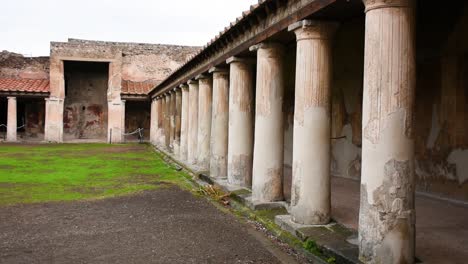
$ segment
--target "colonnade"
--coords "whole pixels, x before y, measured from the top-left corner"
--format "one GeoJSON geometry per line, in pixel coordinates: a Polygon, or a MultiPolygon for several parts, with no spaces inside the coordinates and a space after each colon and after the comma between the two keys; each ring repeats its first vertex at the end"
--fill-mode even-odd
{"type": "MultiPolygon", "coordinates": [[[[226,61],[227,68],[217,66],[175,88],[176,92],[158,95],[153,101],[151,141],[172,151],[182,161],[208,171],[213,178],[226,179],[229,184],[251,188],[253,201],[261,203],[283,201],[283,122],[282,106],[284,95],[284,43],[266,41],[249,48],[256,58],[232,57],[226,61]],[[153,119],[174,116],[174,124],[180,123],[180,130],[160,122],[153,119]],[[181,94],[180,113],[175,108],[163,107],[174,99],[177,103],[177,94],[181,94]],[[162,145],[161,137],[166,139],[162,145]]],[[[365,51],[364,79],[362,168],[361,185],[361,208],[359,218],[359,243],[361,260],[370,263],[414,263],[414,180],[412,119],[415,87],[414,18],[414,2],[409,0],[367,0],[366,7],[365,51]]],[[[333,22],[305,20],[293,24],[287,29],[296,36],[297,52],[296,63],[292,182],[290,212],[292,222],[305,225],[328,224],[331,216],[330,163],[332,60],[333,35],[339,26],[333,22]]]]}

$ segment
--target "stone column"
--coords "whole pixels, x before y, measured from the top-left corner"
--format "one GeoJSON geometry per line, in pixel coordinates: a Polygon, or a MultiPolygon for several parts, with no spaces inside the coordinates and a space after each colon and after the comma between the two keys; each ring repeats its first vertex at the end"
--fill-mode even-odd
{"type": "Polygon", "coordinates": [[[165,102],[164,98],[162,96],[158,96],[157,99],[157,105],[158,121],[157,125],[158,129],[157,136],[157,143],[160,147],[163,146],[164,146],[165,139],[164,132],[164,118],[165,102]]]}
{"type": "Polygon", "coordinates": [[[296,34],[297,44],[295,94],[293,149],[293,170],[291,198],[291,215],[294,222],[302,224],[327,224],[330,220],[331,201],[330,182],[330,135],[331,123],[330,112],[332,69],[331,37],[336,28],[337,24],[317,21],[303,20],[292,25],[288,28],[296,34]]]}
{"type": "Polygon", "coordinates": [[[164,117],[164,147],[168,150],[170,150],[170,133],[171,129],[170,122],[170,112],[171,106],[170,93],[167,93],[164,98],[165,102],[164,117]]]}
{"type": "Polygon", "coordinates": [[[188,143],[188,139],[189,111],[189,92],[188,85],[184,84],[180,85],[182,92],[182,101],[181,122],[181,132],[180,153],[180,158],[182,161],[186,161],[187,159],[188,143]]]}
{"type": "Polygon", "coordinates": [[[359,229],[360,260],[367,263],[413,263],[415,250],[414,161],[413,113],[415,86],[415,1],[407,0],[364,0],[366,7],[364,77],[362,132],[362,166],[359,229]]]}
{"type": "Polygon", "coordinates": [[[188,163],[193,164],[197,164],[197,158],[198,150],[197,152],[198,138],[198,108],[199,86],[198,81],[192,80],[188,81],[189,89],[189,108],[188,133],[187,146],[188,144],[187,155],[187,159],[188,163]]]}
{"type": "MultiPolygon", "coordinates": [[[[125,133],[125,101],[120,100],[108,100],[108,133],[107,138],[109,143],[120,143],[124,141],[124,137],[123,133],[125,133]]],[[[63,102],[60,103],[63,105],[63,102]]],[[[63,119],[63,113],[62,116],[63,119]]]]}
{"type": "Polygon", "coordinates": [[[173,143],[174,153],[177,157],[180,157],[180,150],[181,130],[181,121],[182,101],[182,92],[180,88],[176,88],[178,89],[175,89],[175,132],[174,139],[173,143]]]}
{"type": "Polygon", "coordinates": [[[210,154],[210,140],[211,132],[212,98],[212,80],[210,76],[206,75],[200,75],[196,78],[199,82],[199,94],[198,117],[198,134],[197,153],[198,151],[197,160],[197,164],[201,170],[205,171],[209,170],[210,154]]]}
{"type": "Polygon", "coordinates": [[[228,139],[229,105],[229,77],[227,69],[217,68],[213,68],[208,71],[213,74],[212,122],[211,127],[211,137],[210,172],[210,176],[214,178],[226,178],[227,176],[228,139]]]}
{"type": "Polygon", "coordinates": [[[7,97],[8,101],[8,105],[7,106],[8,110],[7,117],[7,135],[6,140],[9,142],[13,142],[17,141],[17,102],[16,97],[7,97]]]}
{"type": "Polygon", "coordinates": [[[228,145],[228,183],[230,184],[250,187],[252,179],[253,136],[253,102],[254,80],[253,61],[248,59],[244,59],[236,57],[231,57],[226,62],[230,65],[229,98],[229,112],[228,145]]]}
{"type": "Polygon", "coordinates": [[[253,165],[252,194],[252,201],[257,202],[270,202],[283,200],[283,183],[284,137],[282,105],[283,101],[284,83],[284,78],[283,59],[285,50],[283,45],[279,43],[262,43],[250,48],[251,51],[256,50],[257,54],[256,106],[255,111],[255,135],[253,165]]]}
{"type": "Polygon", "coordinates": [[[170,97],[170,108],[169,110],[170,114],[169,119],[170,117],[169,123],[170,121],[170,145],[171,151],[175,154],[174,148],[175,132],[176,126],[175,122],[176,110],[176,97],[175,90],[171,92],[170,97]]]}
{"type": "Polygon", "coordinates": [[[155,98],[153,98],[151,102],[150,124],[150,143],[152,144],[156,144],[157,140],[157,132],[158,128],[157,126],[158,122],[157,103],[157,99],[155,98]]]}

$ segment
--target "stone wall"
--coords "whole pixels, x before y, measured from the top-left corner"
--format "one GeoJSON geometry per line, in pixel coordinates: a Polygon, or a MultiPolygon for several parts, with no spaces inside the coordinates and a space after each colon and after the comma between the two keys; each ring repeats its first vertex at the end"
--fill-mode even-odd
{"type": "Polygon", "coordinates": [[[36,79],[49,79],[49,57],[24,57],[23,55],[6,51],[2,51],[0,54],[0,78],[13,78],[36,79]]]}
{"type": "Polygon", "coordinates": [[[68,42],[74,45],[95,47],[106,46],[111,46],[122,51],[122,79],[138,82],[150,82],[156,84],[158,84],[172,72],[182,64],[193,54],[200,48],[198,47],[194,47],[173,45],[153,44],[131,43],[116,42],[96,41],[73,39],[69,39],[68,42]]]}

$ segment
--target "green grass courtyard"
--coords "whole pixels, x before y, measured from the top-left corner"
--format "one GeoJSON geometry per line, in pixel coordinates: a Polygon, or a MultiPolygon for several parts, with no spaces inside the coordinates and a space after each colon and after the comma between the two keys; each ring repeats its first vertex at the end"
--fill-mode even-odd
{"type": "Polygon", "coordinates": [[[144,190],[150,190],[163,187],[169,183],[176,184],[184,188],[190,188],[186,173],[178,172],[164,162],[160,156],[149,145],[141,144],[111,145],[107,144],[43,144],[39,145],[19,144],[6,144],[0,146],[0,205],[9,205],[21,203],[31,203],[53,201],[65,201],[83,199],[96,199],[132,193],[144,190]]]}

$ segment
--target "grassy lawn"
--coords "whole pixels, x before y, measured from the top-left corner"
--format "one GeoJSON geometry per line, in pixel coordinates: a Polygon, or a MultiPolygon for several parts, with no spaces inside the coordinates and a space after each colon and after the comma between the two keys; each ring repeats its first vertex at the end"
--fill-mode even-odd
{"type": "Polygon", "coordinates": [[[129,144],[123,145],[94,144],[57,144],[35,145],[21,145],[0,145],[0,205],[8,205],[20,203],[27,203],[101,198],[132,193],[137,191],[154,189],[162,187],[167,183],[177,184],[183,188],[189,188],[188,176],[182,172],[178,172],[163,162],[159,155],[153,151],[149,145],[129,144]]]}

